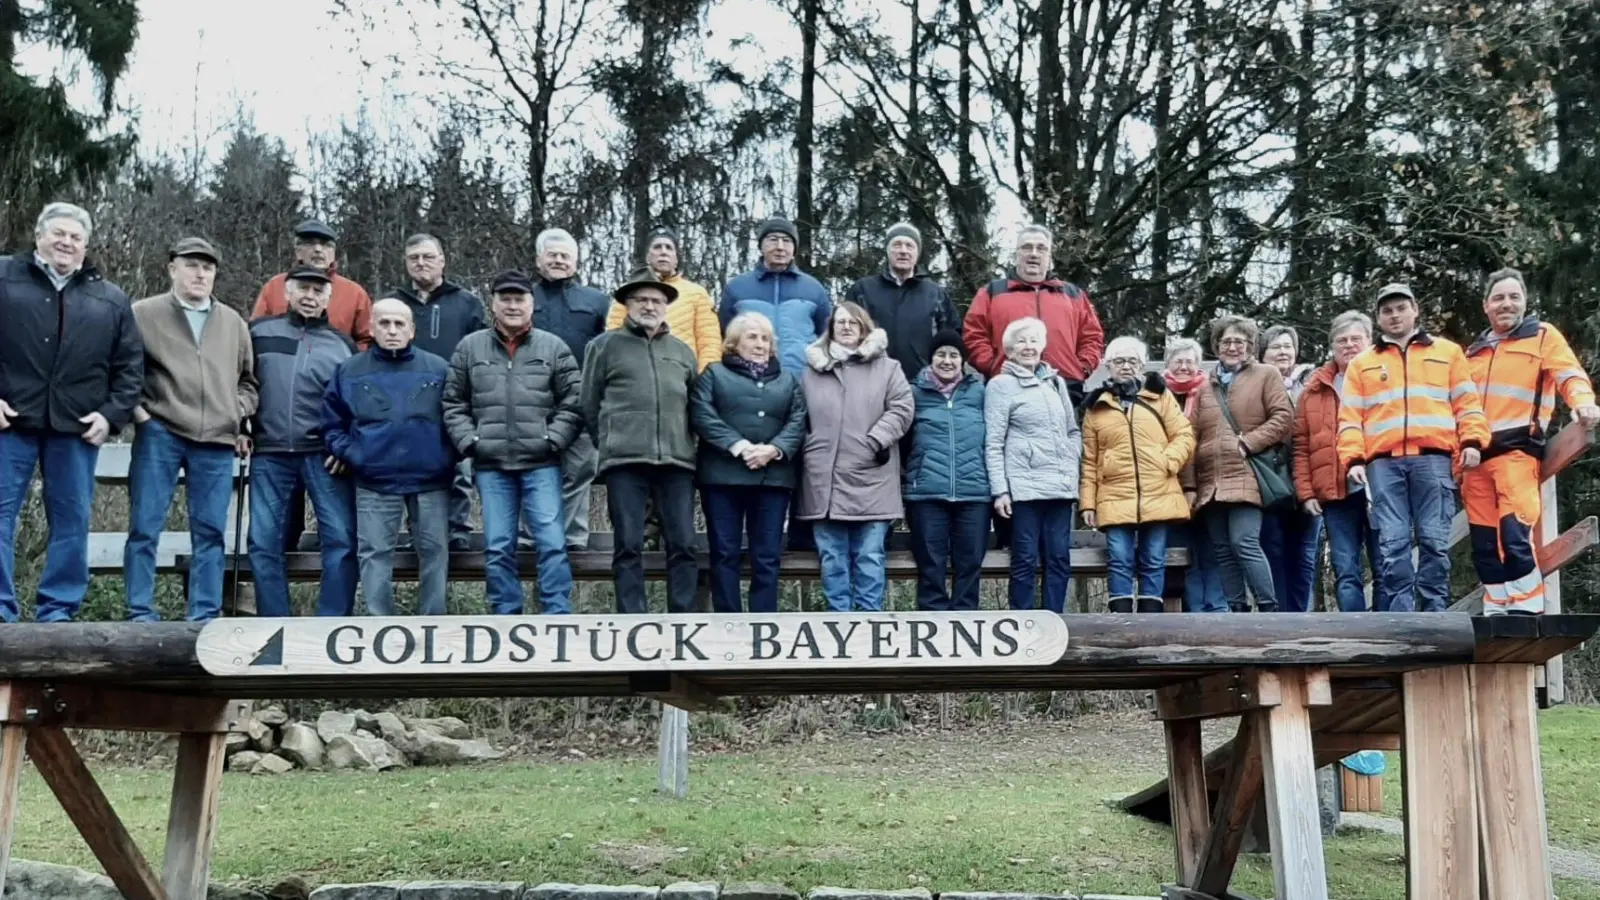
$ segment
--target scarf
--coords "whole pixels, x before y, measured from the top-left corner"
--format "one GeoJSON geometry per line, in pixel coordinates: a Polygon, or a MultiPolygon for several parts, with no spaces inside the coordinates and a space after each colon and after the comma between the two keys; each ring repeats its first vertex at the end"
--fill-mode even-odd
{"type": "Polygon", "coordinates": [[[926,366],[923,372],[942,396],[949,401],[964,379],[964,373],[958,373],[954,380],[947,382],[934,373],[932,366],[926,366]]]}
{"type": "Polygon", "coordinates": [[[1137,398],[1141,382],[1137,379],[1119,379],[1111,381],[1108,385],[1114,397],[1119,400],[1125,413],[1129,410],[1137,398]]]}
{"type": "Polygon", "coordinates": [[[770,357],[766,363],[758,363],[744,358],[736,354],[725,354],[722,361],[728,369],[744,374],[754,380],[761,381],[776,373],[777,367],[775,359],[770,357]]]}
{"type": "Polygon", "coordinates": [[[1186,416],[1192,416],[1195,406],[1198,389],[1205,383],[1206,375],[1202,370],[1182,379],[1169,371],[1163,374],[1168,387],[1183,403],[1183,409],[1186,416]]]}
{"type": "Polygon", "coordinates": [[[854,348],[847,348],[835,341],[830,341],[828,348],[829,356],[834,360],[840,362],[845,362],[859,355],[860,349],[859,345],[854,348]]]}

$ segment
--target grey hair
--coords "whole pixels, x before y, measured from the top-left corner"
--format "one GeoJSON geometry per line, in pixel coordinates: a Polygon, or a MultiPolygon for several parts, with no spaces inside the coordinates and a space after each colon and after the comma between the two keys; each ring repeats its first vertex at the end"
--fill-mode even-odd
{"type": "Polygon", "coordinates": [[[1169,363],[1181,353],[1194,353],[1197,363],[1204,360],[1204,351],[1202,345],[1194,339],[1180,337],[1167,340],[1164,355],[1164,362],[1169,363]]]}
{"type": "Polygon", "coordinates": [[[407,238],[403,246],[403,250],[408,251],[425,243],[432,243],[440,253],[444,253],[442,241],[432,234],[424,233],[417,233],[407,238]]]}
{"type": "Polygon", "coordinates": [[[1033,334],[1038,336],[1041,341],[1047,341],[1048,332],[1045,324],[1042,320],[1032,317],[1024,317],[1012,321],[1003,332],[1002,342],[1005,352],[1009,356],[1016,341],[1026,334],[1033,334]]]}
{"type": "Polygon", "coordinates": [[[1519,269],[1512,267],[1507,267],[1491,272],[1486,281],[1484,291],[1486,301],[1491,294],[1495,285],[1504,280],[1515,280],[1526,296],[1527,290],[1526,282],[1522,273],[1519,269]]]}
{"type": "Polygon", "coordinates": [[[1049,242],[1053,245],[1054,239],[1053,234],[1049,228],[1041,224],[1035,223],[1023,227],[1019,232],[1017,238],[1017,245],[1020,247],[1025,237],[1029,235],[1039,235],[1049,242]]]}
{"type": "Polygon", "coordinates": [[[1258,344],[1259,330],[1254,320],[1246,317],[1230,314],[1218,317],[1210,324],[1210,336],[1213,352],[1217,351],[1221,341],[1228,331],[1236,331],[1248,341],[1251,354],[1253,355],[1258,344]]]}
{"type": "Polygon", "coordinates": [[[1370,337],[1373,331],[1373,322],[1370,316],[1360,311],[1352,310],[1338,314],[1332,321],[1329,331],[1329,337],[1330,343],[1344,332],[1356,328],[1363,330],[1370,337]]]}
{"type": "Polygon", "coordinates": [[[1275,325],[1266,329],[1262,334],[1260,341],[1260,353],[1264,354],[1267,348],[1279,338],[1285,335],[1290,337],[1297,356],[1300,351],[1301,343],[1296,329],[1288,325],[1275,325]]]}
{"type": "Polygon", "coordinates": [[[62,202],[53,202],[44,207],[36,222],[35,229],[35,238],[42,236],[51,220],[62,218],[71,219],[83,227],[86,239],[92,234],[93,230],[91,215],[83,208],[73,204],[62,202]]]}
{"type": "Polygon", "coordinates": [[[549,228],[539,233],[536,239],[536,253],[541,255],[553,245],[563,245],[570,246],[576,256],[577,244],[575,239],[567,230],[559,228],[549,228]]]}
{"type": "Polygon", "coordinates": [[[723,347],[725,353],[737,353],[739,341],[746,331],[755,330],[766,333],[774,342],[774,352],[776,348],[776,334],[772,322],[765,315],[755,312],[738,313],[730,322],[725,332],[723,347]]]}
{"type": "Polygon", "coordinates": [[[1103,355],[1106,360],[1132,355],[1137,357],[1142,364],[1148,362],[1148,347],[1143,341],[1131,336],[1122,336],[1114,339],[1106,345],[1103,355]]]}

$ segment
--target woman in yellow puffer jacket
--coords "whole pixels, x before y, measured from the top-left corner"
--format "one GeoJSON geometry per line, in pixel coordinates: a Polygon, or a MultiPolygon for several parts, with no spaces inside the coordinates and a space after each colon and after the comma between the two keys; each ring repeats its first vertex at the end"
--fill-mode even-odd
{"type": "Polygon", "coordinates": [[[1107,537],[1109,610],[1113,612],[1162,612],[1168,523],[1187,521],[1191,512],[1180,478],[1195,448],[1195,438],[1190,422],[1158,373],[1145,374],[1147,347],[1132,337],[1118,337],[1104,351],[1111,378],[1086,398],[1083,425],[1083,467],[1080,495],[1085,525],[1103,530],[1107,537]]]}

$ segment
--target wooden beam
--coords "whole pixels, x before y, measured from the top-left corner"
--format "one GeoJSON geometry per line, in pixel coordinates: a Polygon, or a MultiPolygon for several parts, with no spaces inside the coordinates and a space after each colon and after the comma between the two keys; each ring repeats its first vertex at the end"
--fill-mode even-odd
{"type": "Polygon", "coordinates": [[[687,710],[663,703],[661,709],[658,756],[658,791],[679,799],[686,799],[688,788],[689,764],[689,718],[687,710]]]}
{"type": "Polygon", "coordinates": [[[1237,716],[1247,711],[1276,705],[1281,701],[1277,678],[1270,670],[1246,669],[1205,676],[1191,681],[1156,690],[1157,717],[1162,720],[1201,719],[1237,716]]]}
{"type": "Polygon", "coordinates": [[[638,695],[684,710],[705,710],[713,708],[719,703],[720,699],[689,677],[675,673],[646,673],[648,674],[630,676],[630,685],[638,695]]]}
{"type": "MultiPolygon", "coordinates": [[[[20,790],[20,777],[23,766],[25,731],[21,726],[0,724],[0,896],[5,895],[5,885],[9,864],[10,851],[14,830],[20,790]]],[[[5,686],[0,684],[0,693],[5,692],[5,686]]]]}
{"type": "MultiPolygon", "coordinates": [[[[1541,515],[1538,525],[1540,541],[1547,547],[1559,540],[1559,497],[1556,478],[1552,477],[1541,485],[1541,515]]],[[[1546,615],[1558,615],[1562,612],[1561,580],[1560,567],[1546,567],[1541,553],[1541,569],[1544,575],[1545,611],[1546,615]]],[[[1558,655],[1545,663],[1546,700],[1551,704],[1558,704],[1565,701],[1563,657],[1558,655]]],[[[1594,432],[1584,429],[1586,437],[1592,440],[1594,432]]],[[[1584,523],[1595,523],[1595,517],[1589,517],[1584,523]]]]}
{"type": "Polygon", "coordinates": [[[1574,422],[1567,425],[1553,438],[1547,441],[1541,463],[1541,482],[1547,482],[1553,479],[1589,450],[1595,441],[1595,433],[1574,422]]]}
{"type": "Polygon", "coordinates": [[[1481,850],[1485,900],[1532,900],[1553,897],[1538,735],[1534,704],[1534,666],[1522,664],[1472,665],[1470,676],[1473,701],[1481,850]]]}
{"type": "MultiPolygon", "coordinates": [[[[1600,542],[1600,517],[1588,516],[1565,532],[1548,537],[1538,551],[1538,557],[1541,570],[1547,574],[1557,572],[1571,562],[1580,557],[1588,550],[1600,542]]],[[[1541,519],[1541,529],[1545,520],[1541,519]]]]}
{"type": "Polygon", "coordinates": [[[169,900],[205,900],[208,889],[212,852],[217,826],[222,774],[225,767],[225,733],[187,733],[180,735],[169,816],[162,882],[169,900]]]}
{"type": "Polygon", "coordinates": [[[1186,885],[1193,884],[1210,829],[1207,788],[1203,754],[1201,722],[1196,718],[1164,722],[1169,777],[1172,788],[1170,792],[1176,851],[1176,869],[1178,881],[1186,885]]]}
{"type": "Polygon", "coordinates": [[[1263,784],[1261,747],[1257,738],[1264,713],[1252,712],[1241,717],[1238,730],[1232,744],[1232,758],[1228,766],[1214,807],[1209,830],[1192,887],[1205,894],[1221,896],[1227,891],[1250,820],[1263,784]]]}
{"type": "Polygon", "coordinates": [[[1313,733],[1313,745],[1318,754],[1330,753],[1349,754],[1369,750],[1388,751],[1393,752],[1401,750],[1403,745],[1401,735],[1392,733],[1313,733]]]}
{"type": "Polygon", "coordinates": [[[1282,672],[1282,703],[1256,714],[1265,724],[1258,736],[1261,751],[1272,852],[1276,900],[1328,900],[1326,871],[1318,809],[1314,757],[1307,700],[1308,680],[1305,670],[1287,669],[1282,672]]]}
{"type": "Polygon", "coordinates": [[[8,698],[0,694],[0,721],[20,724],[122,731],[149,731],[175,733],[196,732],[221,733],[241,729],[250,711],[250,702],[125,690],[108,687],[66,683],[15,682],[8,698]]]}
{"type": "Polygon", "coordinates": [[[1408,900],[1457,900],[1476,896],[1479,882],[1475,753],[1470,733],[1472,713],[1468,666],[1455,666],[1407,672],[1403,677],[1405,751],[1402,761],[1408,900]]]}
{"type": "Polygon", "coordinates": [[[57,727],[42,726],[29,729],[27,747],[35,766],[114,884],[127,900],[165,900],[166,894],[160,882],[64,731],[57,727]]]}

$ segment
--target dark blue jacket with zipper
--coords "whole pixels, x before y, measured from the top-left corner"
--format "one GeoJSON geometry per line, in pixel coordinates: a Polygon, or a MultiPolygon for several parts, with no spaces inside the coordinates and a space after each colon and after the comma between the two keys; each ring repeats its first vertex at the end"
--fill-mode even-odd
{"type": "Polygon", "coordinates": [[[425,301],[410,287],[397,288],[388,298],[403,301],[411,310],[415,324],[414,347],[438,356],[448,361],[461,341],[468,335],[488,327],[484,303],[479,297],[460,285],[445,280],[425,301]]]}
{"type": "Polygon", "coordinates": [[[359,486],[378,493],[404,495],[449,488],[457,458],[444,426],[441,398],[449,365],[443,358],[412,346],[393,351],[374,346],[343,363],[329,384],[323,402],[323,438],[329,453],[349,465],[359,486]]]}
{"type": "Polygon", "coordinates": [[[911,448],[906,470],[904,497],[906,501],[989,502],[991,498],[985,455],[984,383],[980,376],[968,370],[949,399],[939,392],[933,375],[925,368],[912,383],[915,412],[910,436],[911,448]]]}

